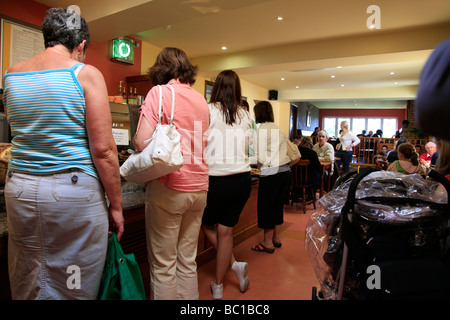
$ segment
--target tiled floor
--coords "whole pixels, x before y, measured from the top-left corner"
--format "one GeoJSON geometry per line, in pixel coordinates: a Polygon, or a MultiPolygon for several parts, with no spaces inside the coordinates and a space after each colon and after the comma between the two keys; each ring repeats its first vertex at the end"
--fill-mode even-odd
{"type": "MultiPolygon", "coordinates": [[[[224,281],[223,300],[311,300],[313,286],[319,286],[311,263],[304,248],[305,228],[313,209],[311,204],[304,215],[301,205],[285,206],[284,222],[281,235],[282,241],[282,247],[276,249],[273,254],[263,253],[252,251],[251,248],[262,240],[263,235],[262,231],[238,245],[234,249],[234,255],[238,261],[246,261],[249,265],[250,286],[244,294],[239,291],[239,285],[233,271],[229,268],[224,281]]],[[[198,269],[200,300],[212,300],[209,286],[214,276],[215,259],[198,269]]]]}

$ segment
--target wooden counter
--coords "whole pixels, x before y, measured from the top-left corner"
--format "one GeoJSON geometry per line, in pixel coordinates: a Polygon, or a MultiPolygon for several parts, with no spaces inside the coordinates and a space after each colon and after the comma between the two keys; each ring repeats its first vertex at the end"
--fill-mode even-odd
{"type": "MultiPolygon", "coordinates": [[[[134,253],[136,260],[139,264],[147,296],[149,298],[149,288],[150,284],[149,265],[147,255],[145,223],[145,210],[143,205],[138,207],[124,210],[125,226],[125,232],[121,240],[122,247],[125,253],[134,253]]],[[[250,197],[246,204],[240,217],[239,222],[234,228],[234,246],[242,242],[257,233],[259,230],[257,226],[257,211],[258,179],[254,179],[252,185],[252,189],[250,197]]],[[[215,250],[206,238],[202,230],[200,230],[199,237],[197,255],[197,263],[198,267],[214,259],[216,254],[215,250]]]]}
{"type": "MultiPolygon", "coordinates": [[[[239,222],[233,229],[233,242],[235,246],[254,235],[261,230],[257,226],[257,205],[258,189],[259,183],[258,179],[253,179],[252,186],[252,190],[249,198],[240,216],[239,222]]],[[[197,257],[197,264],[200,266],[214,259],[215,259],[216,252],[211,243],[206,238],[202,230],[201,229],[199,237],[197,257]]]]}

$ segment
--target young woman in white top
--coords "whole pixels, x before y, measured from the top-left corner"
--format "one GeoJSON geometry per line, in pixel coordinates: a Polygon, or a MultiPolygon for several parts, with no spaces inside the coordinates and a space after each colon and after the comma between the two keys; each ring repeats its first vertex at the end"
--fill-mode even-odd
{"type": "Polygon", "coordinates": [[[349,130],[349,126],[347,121],[342,121],[340,125],[342,132],[339,138],[340,142],[336,146],[337,151],[338,149],[338,154],[341,159],[342,164],[344,173],[349,171],[349,166],[352,161],[353,153],[353,148],[360,143],[360,139],[353,133],[349,130]]]}
{"type": "Polygon", "coordinates": [[[230,264],[238,279],[241,292],[245,292],[249,285],[249,280],[247,276],[248,266],[247,262],[237,262],[233,255],[233,227],[238,223],[240,214],[250,195],[251,187],[250,163],[248,153],[252,128],[252,123],[249,113],[241,105],[241,90],[239,77],[233,70],[225,70],[218,75],[212,90],[210,107],[210,125],[208,133],[208,145],[205,152],[209,168],[209,189],[207,197],[207,205],[204,212],[202,223],[202,227],[208,240],[213,244],[217,251],[216,262],[216,273],[215,278],[211,283],[212,299],[221,299],[223,295],[223,279],[230,264]]]}

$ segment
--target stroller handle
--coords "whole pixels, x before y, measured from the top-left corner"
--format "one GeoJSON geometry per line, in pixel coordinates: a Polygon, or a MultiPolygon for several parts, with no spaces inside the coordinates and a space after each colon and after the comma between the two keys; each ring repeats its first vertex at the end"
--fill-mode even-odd
{"type": "MultiPolygon", "coordinates": [[[[379,170],[376,168],[369,167],[362,169],[358,175],[356,175],[350,185],[346,202],[342,209],[341,213],[348,213],[353,212],[355,202],[356,198],[356,190],[359,184],[363,178],[372,173],[379,170]]],[[[434,170],[430,170],[428,176],[434,180],[442,184],[446,190],[448,195],[447,200],[448,207],[447,210],[447,215],[450,216],[450,181],[446,178],[440,173],[434,170]]]]}
{"type": "Polygon", "coordinates": [[[355,202],[356,194],[356,190],[358,185],[361,181],[363,178],[372,173],[372,172],[379,171],[377,168],[369,167],[361,169],[359,174],[357,174],[351,183],[349,187],[348,196],[347,194],[347,199],[342,209],[341,213],[346,213],[353,212],[355,202]]]}

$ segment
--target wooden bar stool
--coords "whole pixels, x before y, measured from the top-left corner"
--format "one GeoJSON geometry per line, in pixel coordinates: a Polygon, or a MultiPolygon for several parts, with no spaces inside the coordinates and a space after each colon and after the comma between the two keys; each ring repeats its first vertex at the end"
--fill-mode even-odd
{"type": "Polygon", "coordinates": [[[307,160],[300,160],[296,164],[291,167],[291,178],[290,193],[291,203],[293,204],[297,197],[299,193],[295,191],[302,190],[302,195],[303,213],[306,213],[306,205],[312,202],[315,210],[316,208],[316,197],[312,183],[308,183],[308,167],[311,161],[307,160]],[[309,191],[312,200],[306,201],[306,193],[307,189],[309,191]]]}

